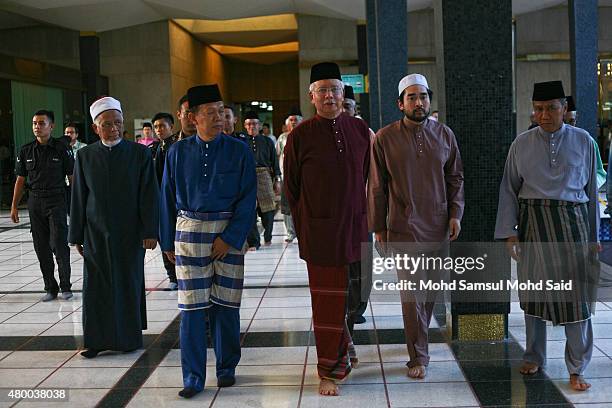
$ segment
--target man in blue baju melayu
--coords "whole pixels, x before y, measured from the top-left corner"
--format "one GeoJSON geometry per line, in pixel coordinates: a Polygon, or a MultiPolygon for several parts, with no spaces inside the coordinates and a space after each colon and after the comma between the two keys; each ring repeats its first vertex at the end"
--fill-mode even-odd
{"type": "Polygon", "coordinates": [[[190,398],[203,390],[206,376],[207,316],[216,357],[216,373],[219,388],[235,384],[235,369],[240,359],[240,329],[239,310],[243,288],[245,241],[254,217],[256,201],[256,176],[253,156],[245,143],[223,134],[224,107],[218,86],[214,84],[193,87],[188,90],[190,118],[196,124],[197,134],[175,143],[168,152],[162,182],[160,228],[161,248],[176,265],[178,288],[178,307],[181,311],[180,340],[184,389],[179,392],[179,397],[190,398]]]}

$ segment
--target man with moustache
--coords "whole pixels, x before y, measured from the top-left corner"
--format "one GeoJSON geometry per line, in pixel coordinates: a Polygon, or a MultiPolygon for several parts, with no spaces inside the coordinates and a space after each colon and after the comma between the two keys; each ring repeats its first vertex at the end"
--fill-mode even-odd
{"type": "Polygon", "coordinates": [[[33,115],[32,128],[36,140],[21,147],[16,160],[16,179],[11,209],[11,220],[15,223],[19,223],[18,206],[27,185],[29,190],[28,210],[34,247],[43,277],[45,294],[41,301],[45,302],[56,299],[60,289],[64,300],[72,298],[70,278],[71,274],[70,253],[67,242],[66,203],[65,199],[66,177],[72,182],[74,159],[63,142],[51,136],[54,125],[54,112],[46,110],[39,110],[33,115]],[[60,286],[55,279],[53,254],[57,260],[60,286]]]}
{"type": "MultiPolygon", "coordinates": [[[[398,83],[398,108],[404,113],[404,117],[378,131],[373,144],[369,186],[369,225],[379,243],[388,243],[389,250],[401,254],[413,254],[412,249],[400,243],[427,243],[426,255],[445,258],[448,250],[448,241],[456,239],[460,233],[464,204],[463,168],[457,143],[453,131],[440,122],[428,119],[432,94],[425,77],[419,74],[409,74],[398,83]]],[[[409,357],[408,365],[408,377],[421,379],[425,377],[430,358],[428,351],[428,330],[437,293],[431,290],[416,294],[412,291],[404,290],[400,292],[405,335],[409,357]]],[[[413,275],[405,270],[398,270],[398,280],[433,279],[443,271],[417,271],[413,275]]]]}
{"type": "Polygon", "coordinates": [[[349,265],[361,259],[361,244],[367,241],[366,196],[366,186],[369,164],[370,137],[367,123],[342,113],[343,85],[338,65],[330,61],[314,65],[311,69],[309,95],[317,114],[312,118],[303,122],[290,133],[285,147],[284,172],[284,185],[297,233],[300,255],[307,263],[318,364],[317,368],[320,379],[319,394],[326,396],[335,396],[339,393],[337,382],[345,378],[358,362],[346,318],[349,265]]]}
{"type": "Polygon", "coordinates": [[[567,103],[561,81],[534,83],[532,99],[533,110],[539,126],[518,135],[510,146],[500,187],[495,239],[504,239],[509,253],[517,262],[517,275],[520,282],[547,280],[572,282],[572,291],[567,294],[557,291],[538,292],[519,291],[520,305],[525,314],[526,345],[520,372],[528,377],[535,374],[546,364],[547,320],[554,325],[563,325],[566,337],[565,360],[572,390],[584,391],[592,386],[582,377],[593,355],[593,331],[591,317],[594,311],[599,273],[599,264],[596,253],[598,241],[599,215],[597,189],[596,157],[591,136],[584,130],[563,123],[567,103]]]}
{"type": "Polygon", "coordinates": [[[80,255],[84,258],[83,309],[83,337],[86,350],[81,353],[82,357],[93,358],[103,351],[108,350],[130,352],[143,346],[142,330],[146,329],[146,307],[144,277],[144,257],[146,249],[153,249],[157,246],[158,226],[159,192],[150,152],[147,147],[121,138],[124,123],[120,102],[112,97],[101,97],[90,106],[93,130],[101,140],[79,150],[75,166],[68,241],[75,245],[80,255]]]}
{"type": "Polygon", "coordinates": [[[254,218],[256,190],[255,163],[247,145],[223,133],[224,107],[218,86],[214,84],[191,87],[188,91],[190,118],[196,125],[197,135],[174,143],[168,155],[162,184],[160,233],[161,237],[161,248],[176,265],[179,289],[178,306],[181,311],[180,338],[182,371],[184,388],[178,394],[184,398],[190,398],[203,390],[206,376],[207,326],[209,322],[216,358],[217,387],[228,387],[235,383],[235,369],[241,357],[239,308],[241,300],[244,271],[245,240],[254,218]]]}

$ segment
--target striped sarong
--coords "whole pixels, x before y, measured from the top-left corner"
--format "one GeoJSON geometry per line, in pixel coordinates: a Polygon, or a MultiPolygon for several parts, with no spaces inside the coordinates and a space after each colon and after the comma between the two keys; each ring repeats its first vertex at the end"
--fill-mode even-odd
{"type": "Polygon", "coordinates": [[[550,280],[554,282],[572,281],[572,291],[519,291],[521,306],[525,313],[551,322],[555,325],[581,321],[590,318],[594,311],[599,273],[599,263],[597,255],[589,241],[588,207],[586,203],[577,203],[555,200],[533,199],[520,199],[519,222],[518,229],[521,253],[518,265],[518,282],[536,282],[550,280]]]}
{"type": "Polygon", "coordinates": [[[175,241],[176,269],[178,288],[178,309],[183,310],[190,310],[203,309],[212,306],[211,302],[217,304],[230,307],[240,307],[242,293],[244,273],[244,257],[246,246],[239,251],[232,247],[223,260],[212,260],[210,256],[213,241],[223,232],[231,217],[232,212],[212,213],[201,213],[180,211],[177,218],[175,241]]]}
{"type": "Polygon", "coordinates": [[[268,212],[276,209],[275,198],[275,194],[270,169],[265,167],[256,167],[257,183],[257,202],[261,212],[268,212]]]}
{"type": "Polygon", "coordinates": [[[317,369],[319,377],[334,380],[342,380],[351,372],[351,359],[356,357],[355,349],[348,328],[346,318],[346,308],[348,277],[348,267],[329,267],[319,266],[308,263],[307,265],[311,298],[313,322],[318,362],[317,369]]]}

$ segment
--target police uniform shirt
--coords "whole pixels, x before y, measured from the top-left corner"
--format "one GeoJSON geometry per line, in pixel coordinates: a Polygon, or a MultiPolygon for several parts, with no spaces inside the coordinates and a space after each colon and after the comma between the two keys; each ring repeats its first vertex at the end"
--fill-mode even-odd
{"type": "Polygon", "coordinates": [[[34,191],[49,192],[56,190],[63,190],[65,186],[65,176],[69,176],[73,175],[74,160],[63,142],[51,137],[48,143],[43,145],[36,140],[23,146],[20,150],[17,157],[16,172],[17,176],[27,177],[27,182],[30,189],[34,191]]]}

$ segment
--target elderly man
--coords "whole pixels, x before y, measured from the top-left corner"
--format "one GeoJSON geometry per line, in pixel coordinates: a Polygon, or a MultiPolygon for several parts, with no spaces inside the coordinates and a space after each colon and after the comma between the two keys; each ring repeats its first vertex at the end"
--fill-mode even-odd
{"type": "Polygon", "coordinates": [[[52,137],[51,133],[54,127],[54,112],[46,110],[39,110],[33,115],[32,128],[36,140],[21,147],[16,160],[16,178],[10,216],[14,223],[19,223],[18,207],[26,187],[26,180],[29,188],[28,210],[34,247],[40,266],[44,283],[45,296],[40,300],[44,302],[56,299],[59,291],[62,290],[62,298],[67,300],[73,297],[70,279],[71,274],[70,251],[67,242],[66,203],[65,199],[66,177],[72,183],[74,160],[64,143],[52,137]],[[54,254],[57,262],[60,281],[59,287],[54,275],[55,265],[53,259],[54,254]]]}
{"type": "MultiPolygon", "coordinates": [[[[301,123],[303,119],[299,108],[294,108],[289,113],[285,121],[286,132],[282,133],[277,140],[276,151],[279,158],[279,165],[282,171],[284,162],[284,151],[289,133],[300,123],[301,123]]],[[[296,237],[296,234],[291,213],[284,188],[281,189],[281,212],[283,216],[284,223],[287,234],[286,235],[285,242],[289,243],[293,242],[296,237]]]]}
{"type": "Polygon", "coordinates": [[[349,265],[361,259],[361,244],[367,240],[366,199],[366,184],[369,165],[370,138],[367,124],[362,120],[342,114],[343,85],[338,64],[325,62],[313,66],[311,70],[309,93],[310,99],[316,110],[316,116],[303,122],[289,135],[285,149],[284,170],[284,184],[298,238],[300,257],[307,262],[314,328],[318,360],[318,372],[320,379],[319,394],[324,395],[338,395],[337,382],[346,377],[357,360],[346,319],[348,275],[349,265]]]}
{"type": "MultiPolygon", "coordinates": [[[[448,241],[456,239],[460,233],[464,204],[463,169],[459,150],[453,131],[441,122],[428,119],[432,94],[425,77],[419,74],[409,74],[399,82],[397,105],[404,115],[402,119],[379,130],[373,143],[369,192],[369,222],[378,243],[388,242],[391,250],[398,253],[410,254],[411,248],[402,247],[401,243],[426,243],[435,245],[426,248],[432,256],[445,256],[448,249],[448,241]]],[[[412,378],[424,378],[430,359],[428,351],[428,331],[437,291],[427,291],[419,297],[414,291],[405,290],[400,292],[405,333],[409,358],[408,365],[408,376],[412,378]]],[[[429,271],[419,270],[411,276],[417,279],[431,279],[443,271],[429,271]]],[[[398,277],[400,281],[411,279],[410,272],[398,269],[398,277]]]]}
{"type": "Polygon", "coordinates": [[[182,371],[184,389],[179,392],[179,397],[190,398],[203,390],[206,376],[207,320],[210,325],[216,358],[217,386],[229,387],[235,383],[235,369],[241,357],[239,308],[241,301],[244,271],[245,240],[254,218],[256,190],[255,163],[247,145],[223,133],[224,108],[218,85],[193,86],[188,91],[191,120],[196,123],[197,134],[174,144],[168,155],[162,184],[160,233],[162,250],[176,263],[179,289],[178,306],[181,311],[180,338],[182,371]]]}
{"type": "Polygon", "coordinates": [[[158,190],[150,152],[147,147],[122,139],[123,117],[120,102],[112,97],[104,97],[95,101],[90,108],[93,131],[100,137],[100,141],[89,145],[79,151],[75,167],[68,241],[76,245],[79,254],[84,257],[83,318],[84,345],[86,350],[80,354],[87,358],[94,358],[103,350],[130,351],[142,347],[142,330],[146,328],[146,308],[144,284],[144,261],[145,249],[155,249],[157,241],[158,215],[158,190]]]}
{"type": "MultiPolygon", "coordinates": [[[[274,142],[268,137],[259,134],[260,126],[260,121],[256,113],[252,111],[245,114],[244,126],[247,132],[246,142],[251,149],[256,163],[257,183],[257,212],[262,221],[264,229],[264,245],[268,246],[271,245],[275,211],[276,207],[275,199],[275,195],[280,194],[280,186],[281,174],[275,149],[274,142]]],[[[257,213],[254,217],[254,222],[248,237],[248,244],[250,249],[258,249],[260,246],[260,235],[257,226],[257,213]]]]}
{"type": "Polygon", "coordinates": [[[570,376],[570,384],[574,390],[583,391],[589,388],[582,375],[591,359],[593,344],[591,316],[594,311],[594,285],[588,282],[598,282],[598,269],[596,262],[596,249],[599,217],[596,176],[596,158],[591,137],[586,131],[564,124],[563,118],[567,108],[565,96],[561,81],[535,83],[532,100],[538,127],[519,134],[510,147],[500,188],[495,239],[505,239],[510,254],[518,263],[518,281],[563,280],[572,281],[573,287],[569,298],[560,291],[541,293],[520,291],[521,308],[525,311],[526,335],[526,347],[520,372],[525,375],[534,375],[546,362],[546,320],[556,325],[564,325],[566,337],[565,360],[570,376]]]}

